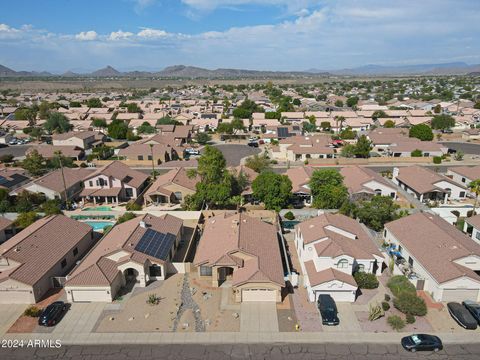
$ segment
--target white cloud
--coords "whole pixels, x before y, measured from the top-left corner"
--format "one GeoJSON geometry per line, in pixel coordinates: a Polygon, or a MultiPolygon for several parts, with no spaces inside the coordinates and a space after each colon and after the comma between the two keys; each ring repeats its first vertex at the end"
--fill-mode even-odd
{"type": "Polygon", "coordinates": [[[79,33],[75,35],[75,37],[77,40],[84,41],[92,41],[97,39],[98,35],[95,31],[91,30],[90,31],[82,32],[79,33]]]}
{"type": "Polygon", "coordinates": [[[144,28],[137,34],[139,38],[154,39],[162,38],[166,37],[168,34],[166,31],[157,29],[148,28],[144,28]]]}
{"type": "Polygon", "coordinates": [[[119,40],[124,40],[129,38],[133,36],[134,34],[130,32],[125,32],[121,30],[115,32],[111,32],[108,38],[110,40],[114,40],[112,41],[119,40]]]}

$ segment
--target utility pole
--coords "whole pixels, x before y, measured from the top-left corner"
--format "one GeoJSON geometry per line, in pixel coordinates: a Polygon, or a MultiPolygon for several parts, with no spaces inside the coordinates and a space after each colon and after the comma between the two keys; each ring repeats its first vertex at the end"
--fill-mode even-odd
{"type": "Polygon", "coordinates": [[[59,162],[61,173],[63,183],[64,193],[64,197],[65,205],[67,202],[67,190],[65,177],[64,173],[62,160],[61,157],[62,154],[61,151],[59,151],[55,153],[57,156],[59,162]]]}
{"type": "Polygon", "coordinates": [[[156,178],[155,167],[154,163],[153,150],[153,144],[149,144],[151,152],[152,169],[152,172],[153,180],[157,179],[156,178]]]}

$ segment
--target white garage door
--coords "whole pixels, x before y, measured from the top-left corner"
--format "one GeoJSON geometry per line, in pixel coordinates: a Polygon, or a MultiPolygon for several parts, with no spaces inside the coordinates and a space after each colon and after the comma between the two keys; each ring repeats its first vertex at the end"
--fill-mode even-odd
{"type": "Polygon", "coordinates": [[[252,301],[271,301],[276,302],[276,298],[277,290],[267,289],[243,289],[242,292],[242,301],[247,301],[245,302],[252,301]]]}
{"type": "Polygon", "coordinates": [[[355,294],[351,291],[316,291],[315,294],[316,300],[318,300],[318,296],[322,294],[326,294],[331,296],[335,301],[342,302],[354,302],[355,300],[355,294]]]}
{"type": "Polygon", "coordinates": [[[465,300],[470,300],[477,301],[478,297],[479,291],[474,289],[446,289],[443,291],[443,295],[442,299],[444,302],[453,301],[461,302],[465,300]]]}
{"type": "Polygon", "coordinates": [[[3,304],[29,304],[35,301],[33,299],[33,294],[31,294],[29,290],[8,290],[6,291],[0,291],[0,303],[3,304]]]}
{"type": "Polygon", "coordinates": [[[106,290],[72,290],[72,297],[74,302],[100,302],[111,301],[110,295],[108,294],[107,294],[106,290]]]}

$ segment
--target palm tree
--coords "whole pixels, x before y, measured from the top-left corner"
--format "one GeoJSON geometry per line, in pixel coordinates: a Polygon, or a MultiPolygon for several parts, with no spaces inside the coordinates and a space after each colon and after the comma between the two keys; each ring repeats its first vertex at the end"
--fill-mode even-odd
{"type": "Polygon", "coordinates": [[[471,181],[469,185],[468,186],[473,193],[475,194],[475,201],[472,215],[475,215],[477,206],[478,197],[480,193],[480,179],[476,179],[476,180],[471,181]]]}

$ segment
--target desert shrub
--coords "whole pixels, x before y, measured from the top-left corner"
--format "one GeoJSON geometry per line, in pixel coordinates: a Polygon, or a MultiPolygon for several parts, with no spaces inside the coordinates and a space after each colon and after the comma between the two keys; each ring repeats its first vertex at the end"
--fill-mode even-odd
{"type": "Polygon", "coordinates": [[[127,212],[120,216],[117,221],[119,225],[120,224],[130,220],[136,217],[136,215],[130,212],[127,212]]]}
{"type": "Polygon", "coordinates": [[[146,303],[150,305],[158,305],[160,303],[161,299],[157,294],[153,293],[151,294],[149,294],[147,298],[146,303]]]}
{"type": "Polygon", "coordinates": [[[131,211],[140,211],[142,208],[143,207],[139,204],[135,202],[128,202],[126,206],[126,210],[131,211]]]}
{"type": "Polygon", "coordinates": [[[385,294],[384,298],[386,302],[388,302],[392,299],[391,298],[389,294],[385,294]]]}
{"type": "Polygon", "coordinates": [[[415,287],[405,276],[401,275],[397,275],[390,278],[387,284],[387,286],[392,292],[394,296],[398,297],[400,293],[407,292],[407,293],[416,294],[416,290],[415,287]]]}
{"type": "Polygon", "coordinates": [[[410,314],[406,314],[406,322],[407,324],[411,324],[415,323],[416,320],[414,315],[410,314]]]}
{"type": "Polygon", "coordinates": [[[427,308],[424,300],[416,295],[408,292],[404,292],[399,294],[399,296],[394,299],[393,303],[396,308],[403,313],[408,314],[419,316],[424,316],[427,312],[427,308]]]}
{"type": "Polygon", "coordinates": [[[439,156],[434,156],[433,159],[433,163],[436,164],[441,164],[442,160],[443,159],[439,156]]]}
{"type": "Polygon", "coordinates": [[[42,311],[43,310],[35,306],[30,306],[24,311],[24,315],[30,317],[39,317],[42,311]]]}
{"type": "Polygon", "coordinates": [[[294,214],[290,211],[289,210],[286,214],[285,212],[284,218],[288,220],[294,220],[295,218],[294,214]]]}
{"type": "Polygon", "coordinates": [[[383,303],[382,301],[382,308],[384,311],[388,311],[390,308],[390,304],[388,302],[384,301],[383,303]]]}
{"type": "Polygon", "coordinates": [[[393,316],[389,316],[387,319],[388,324],[390,325],[392,329],[398,331],[402,330],[405,326],[405,322],[400,316],[396,315],[391,315],[393,316]]]}
{"type": "Polygon", "coordinates": [[[364,289],[374,289],[378,287],[379,286],[379,282],[376,276],[376,275],[368,273],[362,272],[357,272],[353,275],[357,283],[359,288],[364,289]]]}
{"type": "Polygon", "coordinates": [[[384,316],[384,312],[383,310],[378,304],[374,305],[370,304],[369,307],[369,315],[368,317],[369,321],[373,321],[378,319],[383,316],[384,316]]]}

